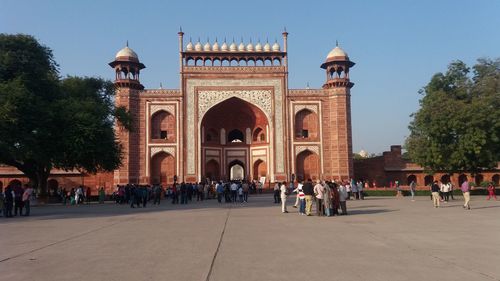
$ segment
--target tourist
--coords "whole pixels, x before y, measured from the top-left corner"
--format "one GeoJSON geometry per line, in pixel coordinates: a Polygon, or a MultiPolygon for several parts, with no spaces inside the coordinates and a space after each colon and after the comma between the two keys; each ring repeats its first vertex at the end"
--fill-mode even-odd
{"type": "Polygon", "coordinates": [[[439,195],[440,188],[437,181],[434,181],[431,186],[431,191],[433,202],[433,204],[435,208],[439,208],[440,204],[440,200],[439,195]]]}
{"type": "Polygon", "coordinates": [[[60,191],[62,203],[64,205],[68,204],[67,203],[67,199],[68,195],[67,197],[68,192],[67,192],[66,188],[62,188],[61,186],[61,191],[60,191]]]}
{"type": "Polygon", "coordinates": [[[296,188],[291,192],[296,193],[296,199],[295,203],[293,207],[296,209],[300,202],[300,193],[301,191],[303,195],[302,188],[303,184],[302,181],[299,181],[297,187],[298,188],[296,188]]]}
{"type": "Polygon", "coordinates": [[[411,195],[411,201],[415,201],[414,198],[417,185],[415,181],[413,180],[412,180],[409,186],[410,191],[411,195]]]}
{"type": "Polygon", "coordinates": [[[14,210],[14,216],[18,216],[17,215],[19,211],[19,215],[22,215],[23,204],[22,200],[22,196],[24,192],[24,190],[20,184],[13,186],[13,190],[15,195],[14,201],[15,205],[14,210]]]}
{"type": "Polygon", "coordinates": [[[186,183],[184,182],[182,182],[180,186],[180,204],[186,204],[188,203],[187,196],[187,188],[188,188],[186,183]]]}
{"type": "Polygon", "coordinates": [[[263,190],[263,183],[259,181],[257,181],[257,187],[259,194],[262,194],[263,190]]]}
{"type": "MultiPolygon", "coordinates": [[[[105,199],[105,192],[104,187],[100,187],[98,194],[99,198],[99,204],[103,204],[105,199]]],[[[123,196],[121,196],[120,203],[123,201],[123,196]]]]}
{"type": "Polygon", "coordinates": [[[465,179],[461,186],[461,190],[463,194],[464,199],[464,203],[463,208],[465,208],[468,210],[470,210],[470,185],[467,179],[465,179]]]}
{"type": "Polygon", "coordinates": [[[83,186],[80,186],[76,189],[75,194],[75,203],[77,206],[80,202],[81,200],[83,203],[83,186]]]}
{"type": "Polygon", "coordinates": [[[210,187],[208,183],[205,183],[203,186],[204,198],[208,200],[209,198],[209,187],[210,187]]]}
{"type": "Polygon", "coordinates": [[[14,202],[15,194],[14,190],[10,184],[9,184],[5,190],[4,192],[5,200],[5,217],[8,218],[13,216],[12,213],[13,206],[14,202]]]}
{"type": "Polygon", "coordinates": [[[341,183],[338,188],[339,196],[339,204],[342,211],[342,215],[347,215],[346,201],[348,198],[348,193],[346,187],[347,184],[345,183],[341,183]]]}
{"type": "Polygon", "coordinates": [[[243,194],[243,190],[242,186],[238,186],[238,196],[240,204],[243,204],[244,199],[243,196],[244,198],[243,194]]]}
{"type": "MultiPolygon", "coordinates": [[[[25,210],[25,216],[29,216],[30,214],[30,202],[33,191],[33,189],[31,186],[27,185],[25,185],[25,189],[23,195],[22,194],[22,199],[25,210]]],[[[19,214],[22,215],[22,213],[19,214]]]]}
{"type": "Polygon", "coordinates": [[[275,203],[279,203],[280,201],[280,187],[279,182],[276,182],[273,190],[274,202],[275,203]]]}
{"type": "Polygon", "coordinates": [[[157,184],[153,187],[153,204],[156,205],[156,204],[160,205],[161,196],[162,190],[161,185],[157,184]]]}
{"type": "Polygon", "coordinates": [[[219,181],[216,186],[216,190],[218,203],[222,203],[222,199],[224,192],[224,187],[221,181],[219,181]]]}
{"type": "Polygon", "coordinates": [[[231,201],[232,203],[236,203],[237,199],[237,196],[238,184],[234,181],[233,180],[230,186],[231,196],[231,201]]]}
{"type": "Polygon", "coordinates": [[[358,191],[358,197],[360,200],[364,200],[363,189],[364,185],[362,181],[358,181],[357,187],[358,191]]]}
{"type": "Polygon", "coordinates": [[[357,200],[359,195],[358,192],[358,190],[356,182],[355,183],[353,179],[350,184],[352,196],[353,198],[353,200],[357,200]]]}
{"type": "Polygon", "coordinates": [[[249,191],[250,187],[247,181],[245,179],[242,184],[243,194],[243,199],[245,203],[248,203],[248,199],[249,191]]]}
{"type": "Polygon", "coordinates": [[[288,213],[286,206],[286,201],[288,193],[287,186],[286,187],[286,182],[283,182],[280,187],[280,196],[282,208],[282,213],[288,213]]]}
{"type": "Polygon", "coordinates": [[[196,191],[197,201],[203,201],[204,197],[203,199],[203,186],[200,181],[196,186],[196,191]]]}
{"type": "Polygon", "coordinates": [[[334,182],[329,184],[331,190],[332,210],[332,216],[337,215],[339,214],[338,210],[340,207],[340,195],[337,186],[338,185],[334,182]]]}
{"type": "Polygon", "coordinates": [[[352,193],[352,191],[350,183],[347,180],[345,183],[345,186],[347,194],[348,195],[346,200],[350,200],[352,193]]]}
{"type": "Polygon", "coordinates": [[[450,196],[452,200],[456,200],[454,198],[453,192],[454,194],[454,188],[455,188],[452,182],[451,181],[449,182],[450,186],[450,196]]]}
{"type": "Polygon", "coordinates": [[[178,204],[179,202],[179,195],[177,185],[178,184],[174,181],[171,192],[172,192],[171,197],[172,195],[172,204],[178,204]]]}
{"type": "MultiPolygon", "coordinates": [[[[305,195],[303,191],[303,186],[302,181],[300,181],[297,187],[293,192],[297,193],[297,197],[296,201],[298,201],[299,209],[299,214],[301,215],[305,215],[305,195]]],[[[294,206],[296,209],[297,202],[296,202],[294,206]]]]}
{"type": "Polygon", "coordinates": [[[314,193],[316,197],[316,210],[317,216],[323,216],[324,214],[324,206],[323,202],[324,196],[324,188],[322,184],[321,184],[319,180],[317,180],[316,184],[314,187],[314,193]]]}
{"type": "Polygon", "coordinates": [[[333,207],[332,203],[333,195],[332,191],[330,187],[326,182],[323,186],[323,192],[324,190],[323,197],[323,205],[324,211],[327,217],[329,217],[333,215],[333,207]]]}
{"type": "Polygon", "coordinates": [[[490,200],[490,198],[495,198],[493,199],[497,200],[495,192],[495,188],[492,183],[489,183],[487,188],[488,192],[488,195],[487,200],[490,200]]]}
{"type": "Polygon", "coordinates": [[[402,198],[402,192],[401,187],[399,181],[395,181],[395,187],[397,192],[396,197],[400,198],[401,196],[402,198]]]}
{"type": "Polygon", "coordinates": [[[442,186],[442,191],[443,195],[444,199],[443,197],[445,203],[448,203],[449,199],[449,194],[451,187],[450,188],[450,183],[444,183],[442,186]]]}
{"type": "Polygon", "coordinates": [[[304,183],[303,187],[303,191],[305,196],[305,200],[306,206],[305,211],[307,216],[311,216],[312,210],[312,205],[314,193],[314,189],[312,184],[312,180],[310,178],[304,183]]]}

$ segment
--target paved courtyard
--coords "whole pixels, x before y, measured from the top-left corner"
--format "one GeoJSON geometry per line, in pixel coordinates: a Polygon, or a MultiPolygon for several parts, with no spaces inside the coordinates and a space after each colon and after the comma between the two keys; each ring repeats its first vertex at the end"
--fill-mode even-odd
{"type": "Polygon", "coordinates": [[[219,204],[214,200],[174,206],[164,200],[160,207],[150,205],[145,209],[137,209],[111,204],[83,206],[46,206],[32,208],[33,217],[26,218],[0,219],[0,280],[210,280],[302,280],[472,280],[500,280],[500,201],[487,201],[482,197],[473,197],[471,212],[461,208],[461,197],[435,210],[429,197],[418,197],[415,203],[406,198],[368,198],[363,201],[348,201],[350,216],[334,217],[312,217],[298,216],[297,209],[289,208],[290,213],[282,214],[278,205],[273,203],[270,195],[251,196],[248,205],[219,204]]]}

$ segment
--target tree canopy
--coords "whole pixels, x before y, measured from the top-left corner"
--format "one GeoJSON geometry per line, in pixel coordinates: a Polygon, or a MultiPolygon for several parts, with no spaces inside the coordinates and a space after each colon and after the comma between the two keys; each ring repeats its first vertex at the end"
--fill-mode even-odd
{"type": "Polygon", "coordinates": [[[475,173],[485,169],[495,167],[500,159],[500,59],[493,60],[483,58],[471,69],[461,61],[455,61],[450,64],[446,73],[436,73],[431,80],[420,92],[423,96],[420,102],[420,109],[412,115],[413,119],[409,125],[410,135],[406,141],[406,147],[411,159],[431,172],[438,171],[468,171],[475,173]]]}
{"type": "Polygon", "coordinates": [[[28,35],[12,35],[0,34],[0,163],[16,167],[26,175],[35,186],[45,191],[47,178],[53,168],[68,170],[76,169],[85,172],[111,171],[119,167],[121,160],[121,146],[115,138],[113,127],[115,120],[122,121],[126,128],[130,128],[130,119],[125,108],[115,108],[113,103],[114,87],[112,83],[99,78],[68,77],[63,79],[59,77],[58,66],[50,49],[38,43],[36,39],[28,35]]]}

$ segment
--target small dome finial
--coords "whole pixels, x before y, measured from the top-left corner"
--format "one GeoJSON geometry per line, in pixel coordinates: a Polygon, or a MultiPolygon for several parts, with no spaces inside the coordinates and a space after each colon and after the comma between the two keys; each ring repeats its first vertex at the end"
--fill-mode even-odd
{"type": "Polygon", "coordinates": [[[126,42],[126,47],[129,47],[129,43],[127,39],[126,42]]]}
{"type": "Polygon", "coordinates": [[[339,45],[338,40],[336,40],[336,47],[340,46],[339,45]]]}
{"type": "Polygon", "coordinates": [[[309,82],[307,82],[306,87],[306,89],[310,89],[309,82]]]}
{"type": "Polygon", "coordinates": [[[179,31],[180,32],[184,32],[182,30],[182,26],[180,26],[179,31]]]}

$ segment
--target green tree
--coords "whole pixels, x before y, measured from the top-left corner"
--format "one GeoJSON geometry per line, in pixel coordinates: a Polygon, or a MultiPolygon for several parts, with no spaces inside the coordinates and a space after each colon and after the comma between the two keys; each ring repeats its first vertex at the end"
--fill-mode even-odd
{"type": "Polygon", "coordinates": [[[476,173],[482,170],[496,166],[500,158],[500,59],[479,59],[470,76],[471,69],[459,60],[450,64],[446,73],[438,73],[434,75],[429,83],[420,92],[423,96],[420,102],[420,109],[412,115],[413,119],[409,126],[410,134],[406,141],[406,147],[411,159],[431,172],[440,170],[452,172],[459,171],[469,171],[476,173]]]}
{"type": "Polygon", "coordinates": [[[41,45],[32,36],[0,34],[0,163],[15,167],[21,171],[29,178],[31,183],[44,194],[46,190],[47,180],[53,168],[68,170],[77,169],[83,172],[111,171],[119,167],[121,158],[121,147],[115,138],[113,127],[115,120],[122,121],[126,128],[130,128],[130,117],[125,109],[113,107],[112,98],[114,91],[112,83],[100,79],[71,77],[60,79],[57,65],[49,48],[41,45]]]}

